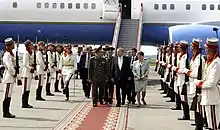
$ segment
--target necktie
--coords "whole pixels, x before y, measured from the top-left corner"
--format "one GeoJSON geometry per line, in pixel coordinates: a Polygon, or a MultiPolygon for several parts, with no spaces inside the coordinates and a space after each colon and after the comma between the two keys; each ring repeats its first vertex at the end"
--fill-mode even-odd
{"type": "Polygon", "coordinates": [[[141,68],[142,66],[140,64],[140,77],[142,77],[142,69],[141,68]]]}

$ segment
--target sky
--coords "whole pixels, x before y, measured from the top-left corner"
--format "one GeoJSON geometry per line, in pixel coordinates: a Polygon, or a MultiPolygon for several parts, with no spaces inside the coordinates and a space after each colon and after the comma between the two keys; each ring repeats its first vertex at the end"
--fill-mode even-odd
{"type": "Polygon", "coordinates": [[[157,55],[157,47],[153,46],[141,46],[140,50],[144,52],[145,56],[148,55],[157,55]]]}

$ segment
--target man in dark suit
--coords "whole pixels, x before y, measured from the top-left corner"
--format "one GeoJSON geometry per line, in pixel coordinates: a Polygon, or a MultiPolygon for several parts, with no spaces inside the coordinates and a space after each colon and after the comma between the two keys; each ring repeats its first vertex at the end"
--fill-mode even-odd
{"type": "Polygon", "coordinates": [[[123,48],[118,48],[117,51],[117,56],[113,59],[112,72],[112,76],[114,79],[116,86],[116,96],[117,102],[116,107],[120,107],[120,106],[125,104],[125,100],[127,92],[127,84],[129,77],[131,79],[129,69],[130,71],[130,65],[128,57],[123,56],[124,52],[123,48]],[[122,97],[120,91],[120,90],[122,90],[122,97]]]}
{"type": "Polygon", "coordinates": [[[134,81],[134,77],[132,72],[133,62],[139,59],[137,58],[136,53],[137,55],[137,49],[136,48],[132,48],[131,55],[129,58],[130,68],[131,78],[132,79],[128,81],[128,99],[130,97],[132,98],[127,100],[132,101],[132,104],[135,104],[136,100],[135,99],[136,95],[134,81]]]}
{"type": "Polygon", "coordinates": [[[82,53],[80,58],[79,65],[80,77],[82,80],[82,84],[85,96],[85,97],[90,98],[91,83],[89,82],[88,77],[88,63],[89,65],[88,61],[89,61],[91,57],[91,53],[92,51],[90,47],[86,48],[85,47],[83,53],[82,53]]]}

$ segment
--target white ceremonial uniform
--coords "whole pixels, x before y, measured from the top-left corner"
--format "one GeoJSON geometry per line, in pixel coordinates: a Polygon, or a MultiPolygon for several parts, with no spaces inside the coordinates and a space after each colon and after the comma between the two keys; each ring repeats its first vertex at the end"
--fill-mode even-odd
{"type": "Polygon", "coordinates": [[[23,88],[23,92],[28,91],[30,90],[32,78],[33,78],[33,73],[30,72],[31,70],[32,67],[33,69],[34,59],[33,53],[31,56],[26,50],[23,55],[23,62],[22,75],[24,82],[25,87],[23,88]]]}
{"type": "MultiPolygon", "coordinates": [[[[166,84],[168,84],[170,87],[170,82],[171,81],[167,82],[166,81],[168,77],[169,75],[170,77],[169,72],[169,68],[167,66],[165,72],[164,77],[166,84]]],[[[171,55],[169,57],[167,53],[166,58],[166,64],[168,65],[170,63],[170,59],[171,55]]]]}
{"type": "Polygon", "coordinates": [[[208,127],[213,129],[216,130],[217,130],[217,123],[219,123],[220,119],[220,115],[219,117],[220,111],[219,109],[220,105],[220,87],[218,84],[218,83],[220,80],[220,74],[219,76],[220,70],[220,60],[217,56],[217,58],[213,60],[210,64],[210,65],[205,64],[204,72],[203,74],[203,78],[202,91],[201,96],[202,94],[201,101],[201,105],[205,106],[206,115],[207,117],[208,127]]]}
{"type": "Polygon", "coordinates": [[[37,51],[36,56],[37,70],[38,76],[39,74],[38,86],[43,86],[44,81],[44,77],[45,71],[44,72],[45,66],[43,54],[41,51],[37,51]]]}
{"type": "Polygon", "coordinates": [[[59,69],[62,70],[62,74],[65,80],[64,80],[66,84],[68,82],[74,73],[77,67],[77,61],[76,57],[72,54],[68,54],[65,56],[63,55],[65,54],[63,54],[60,59],[59,69]]]}
{"type": "MultiPolygon", "coordinates": [[[[163,58],[164,60],[164,52],[162,55],[162,60],[158,63],[162,65],[164,64],[163,58]]],[[[160,79],[164,82],[165,82],[165,79],[163,78],[160,79]]]]}
{"type": "MultiPolygon", "coordinates": [[[[185,76],[186,64],[187,54],[185,54],[183,55],[182,56],[179,60],[180,60],[178,64],[178,68],[179,68],[178,72],[177,81],[177,86],[179,86],[180,94],[182,90],[182,86],[184,85],[185,81],[185,76]]],[[[187,101],[186,97],[188,96],[182,95],[181,94],[181,98],[183,101],[187,101]]]]}
{"type": "Polygon", "coordinates": [[[5,89],[4,90],[4,96],[3,94],[4,98],[2,99],[5,99],[12,96],[12,92],[14,87],[14,83],[16,83],[16,78],[12,76],[16,74],[15,67],[15,62],[16,64],[15,57],[10,54],[10,53],[6,51],[4,54],[3,59],[3,64],[5,68],[3,76],[3,83],[7,84],[6,85],[5,89]]]}
{"type": "MultiPolygon", "coordinates": [[[[55,78],[56,74],[56,72],[57,68],[54,66],[55,64],[54,65],[55,61],[55,53],[51,52],[52,51],[47,51],[48,59],[48,63],[49,61],[48,67],[50,74],[48,81],[49,83],[53,83],[52,82],[51,80],[55,78]]],[[[55,79],[54,82],[55,84],[55,79]]]]}

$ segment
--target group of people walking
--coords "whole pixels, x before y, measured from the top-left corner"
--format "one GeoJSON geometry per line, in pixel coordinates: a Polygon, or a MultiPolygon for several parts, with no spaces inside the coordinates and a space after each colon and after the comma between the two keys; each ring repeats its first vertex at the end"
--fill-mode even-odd
{"type": "Polygon", "coordinates": [[[163,97],[168,97],[171,99],[166,102],[175,102],[175,107],[171,110],[179,110],[183,109],[183,116],[177,120],[190,120],[190,110],[194,111],[195,119],[195,123],[191,125],[196,126],[194,130],[203,130],[203,127],[210,130],[217,130],[219,125],[220,117],[219,105],[220,103],[220,88],[219,84],[220,78],[219,74],[220,70],[220,64],[218,48],[218,44],[219,40],[214,37],[206,39],[205,47],[206,55],[202,55],[202,42],[199,38],[195,38],[189,43],[183,40],[175,43],[162,46],[159,48],[158,53],[156,68],[155,69],[161,77],[161,86],[162,94],[167,94],[163,97]],[[189,52],[192,51],[192,57],[189,57],[189,52]]]}
{"type": "MultiPolygon", "coordinates": [[[[149,68],[147,61],[144,60],[144,52],[137,52],[136,48],[132,48],[133,55],[129,57],[130,56],[124,56],[124,48],[118,48],[116,52],[116,56],[113,58],[113,52],[115,49],[111,47],[103,48],[101,46],[95,50],[95,56],[89,60],[88,69],[88,80],[86,78],[85,81],[88,81],[88,87],[91,83],[92,88],[93,106],[96,108],[98,101],[102,104],[112,104],[113,102],[114,85],[116,85],[116,101],[117,99],[116,107],[120,107],[121,105],[125,105],[126,96],[129,104],[135,104],[136,100],[136,94],[138,101],[138,108],[141,104],[140,99],[140,92],[142,92],[142,101],[145,106],[146,104],[145,98],[149,68]]],[[[84,90],[86,97],[87,95],[85,90],[84,90]]]]}

